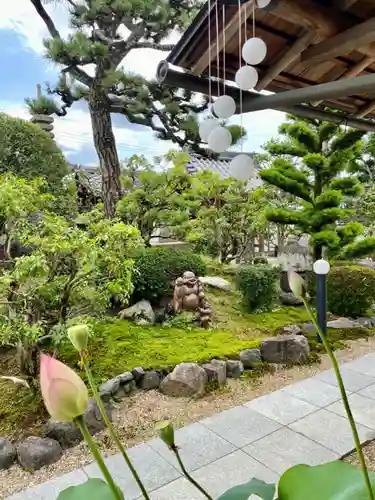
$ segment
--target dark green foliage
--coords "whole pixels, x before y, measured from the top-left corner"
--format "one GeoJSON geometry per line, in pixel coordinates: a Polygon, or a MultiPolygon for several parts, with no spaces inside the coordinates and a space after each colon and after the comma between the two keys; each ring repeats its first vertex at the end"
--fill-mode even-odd
{"type": "Polygon", "coordinates": [[[242,293],[244,302],[249,311],[267,310],[271,307],[277,295],[280,274],[279,269],[264,264],[253,266],[245,266],[240,268],[237,275],[237,283],[238,287],[242,293]]]}
{"type": "Polygon", "coordinates": [[[205,264],[200,256],[189,251],[164,247],[154,247],[142,250],[134,257],[135,261],[135,267],[133,281],[134,287],[133,300],[146,299],[156,303],[160,298],[171,296],[173,291],[173,281],[179,277],[186,271],[194,272],[197,277],[205,274],[206,268],[205,264]]]}
{"type": "Polygon", "coordinates": [[[11,117],[0,112],[0,174],[9,172],[20,178],[31,179],[36,177],[40,177],[46,180],[50,192],[56,193],[61,186],[62,178],[70,171],[61,151],[50,137],[36,125],[32,124],[20,119],[11,117]]]}
{"type": "Polygon", "coordinates": [[[255,257],[253,260],[253,264],[256,265],[267,265],[268,263],[268,262],[267,258],[263,257],[255,257]]]}
{"type": "Polygon", "coordinates": [[[341,266],[339,267],[333,267],[328,276],[327,294],[328,298],[328,308],[331,313],[343,316],[352,317],[363,316],[367,314],[369,309],[374,302],[375,292],[375,271],[368,268],[357,266],[341,266]]]}
{"type": "Polygon", "coordinates": [[[266,214],[269,221],[290,225],[310,236],[314,259],[322,258],[323,251],[328,251],[330,255],[337,255],[345,251],[347,245],[351,255],[363,255],[373,249],[371,242],[358,244],[353,242],[362,231],[360,225],[348,222],[355,212],[349,208],[353,198],[360,194],[362,187],[357,177],[352,176],[342,177],[344,171],[356,172],[355,166],[362,144],[363,131],[353,130],[343,132],[339,125],[288,116],[288,122],[281,125],[279,131],[284,137],[284,141],[270,141],[265,148],[269,154],[270,164],[260,174],[264,181],[282,190],[291,197],[291,206],[278,209],[269,209],[266,214]]]}

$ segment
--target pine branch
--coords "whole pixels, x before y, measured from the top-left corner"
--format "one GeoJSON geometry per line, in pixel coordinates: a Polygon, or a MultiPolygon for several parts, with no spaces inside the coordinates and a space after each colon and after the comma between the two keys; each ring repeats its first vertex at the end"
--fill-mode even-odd
{"type": "Polygon", "coordinates": [[[174,48],[175,44],[161,44],[150,42],[145,41],[143,42],[138,42],[132,45],[132,49],[151,49],[163,51],[170,51],[174,48]]]}

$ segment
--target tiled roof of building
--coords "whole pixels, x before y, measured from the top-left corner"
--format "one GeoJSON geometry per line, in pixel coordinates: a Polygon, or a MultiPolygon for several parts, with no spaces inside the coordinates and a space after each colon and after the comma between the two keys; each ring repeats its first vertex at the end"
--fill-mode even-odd
{"type": "MultiPolygon", "coordinates": [[[[228,152],[221,155],[217,160],[210,158],[206,158],[196,154],[190,154],[191,162],[186,167],[188,172],[192,174],[205,169],[210,169],[218,173],[222,178],[231,177],[230,163],[233,158],[239,154],[238,152],[228,152]]],[[[248,185],[249,189],[255,189],[263,184],[261,179],[256,171],[257,169],[257,165],[254,159],[254,166],[255,175],[249,180],[248,185]]],[[[253,160],[254,156],[254,153],[242,153],[249,155],[253,160]]]]}

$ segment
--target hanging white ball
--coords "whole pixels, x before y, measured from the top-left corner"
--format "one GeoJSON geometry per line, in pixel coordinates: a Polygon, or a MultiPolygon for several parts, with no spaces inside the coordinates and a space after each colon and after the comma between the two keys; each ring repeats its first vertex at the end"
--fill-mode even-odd
{"type": "Polygon", "coordinates": [[[256,69],[251,66],[242,66],[236,73],[235,77],[235,81],[239,88],[243,90],[250,90],[254,88],[258,82],[258,73],[256,69]]]}
{"type": "Polygon", "coordinates": [[[208,145],[211,150],[218,153],[221,153],[227,150],[231,146],[232,142],[232,137],[230,132],[224,127],[220,126],[215,128],[210,134],[208,138],[208,145]]]}
{"type": "Polygon", "coordinates": [[[256,6],[259,8],[264,8],[270,4],[272,0],[256,0],[256,6]]]}
{"type": "Polygon", "coordinates": [[[215,128],[220,126],[220,125],[219,121],[215,118],[210,118],[208,119],[203,121],[199,126],[199,134],[201,138],[204,142],[207,142],[210,134],[215,128]]]}
{"type": "Polygon", "coordinates": [[[252,159],[249,155],[243,154],[239,154],[233,158],[230,164],[230,172],[231,176],[238,180],[245,181],[249,180],[254,174],[254,163],[252,159]]]}
{"type": "Polygon", "coordinates": [[[223,95],[216,100],[213,105],[213,111],[217,117],[223,119],[227,119],[234,115],[236,110],[236,104],[233,98],[227,95],[223,95]]]}
{"type": "Polygon", "coordinates": [[[262,39],[257,37],[254,37],[247,40],[243,46],[242,51],[242,57],[248,64],[252,65],[256,65],[261,63],[265,59],[267,52],[267,48],[266,44],[262,39]]]}

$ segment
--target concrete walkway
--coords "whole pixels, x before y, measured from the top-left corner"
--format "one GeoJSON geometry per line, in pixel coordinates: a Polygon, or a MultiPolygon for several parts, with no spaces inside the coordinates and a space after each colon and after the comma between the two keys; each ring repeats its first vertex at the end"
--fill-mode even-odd
{"type": "MultiPolygon", "coordinates": [[[[232,486],[249,481],[253,476],[271,482],[277,481],[284,470],[297,463],[318,464],[337,459],[351,451],[354,446],[348,422],[343,416],[344,412],[334,375],[331,370],[251,401],[247,404],[238,406],[182,428],[176,432],[176,440],[187,468],[192,474],[215,498],[232,486]]],[[[191,486],[182,476],[172,454],[158,438],[129,449],[130,456],[153,500],[200,500],[204,497],[191,486]]],[[[362,442],[375,438],[375,352],[341,366],[351,405],[359,430],[362,442]]],[[[100,477],[99,469],[95,463],[13,496],[7,500],[55,500],[62,489],[83,482],[89,477],[100,477]]],[[[106,461],[117,483],[124,492],[126,500],[139,499],[140,492],[124,463],[121,455],[110,456],[106,461]]]]}

